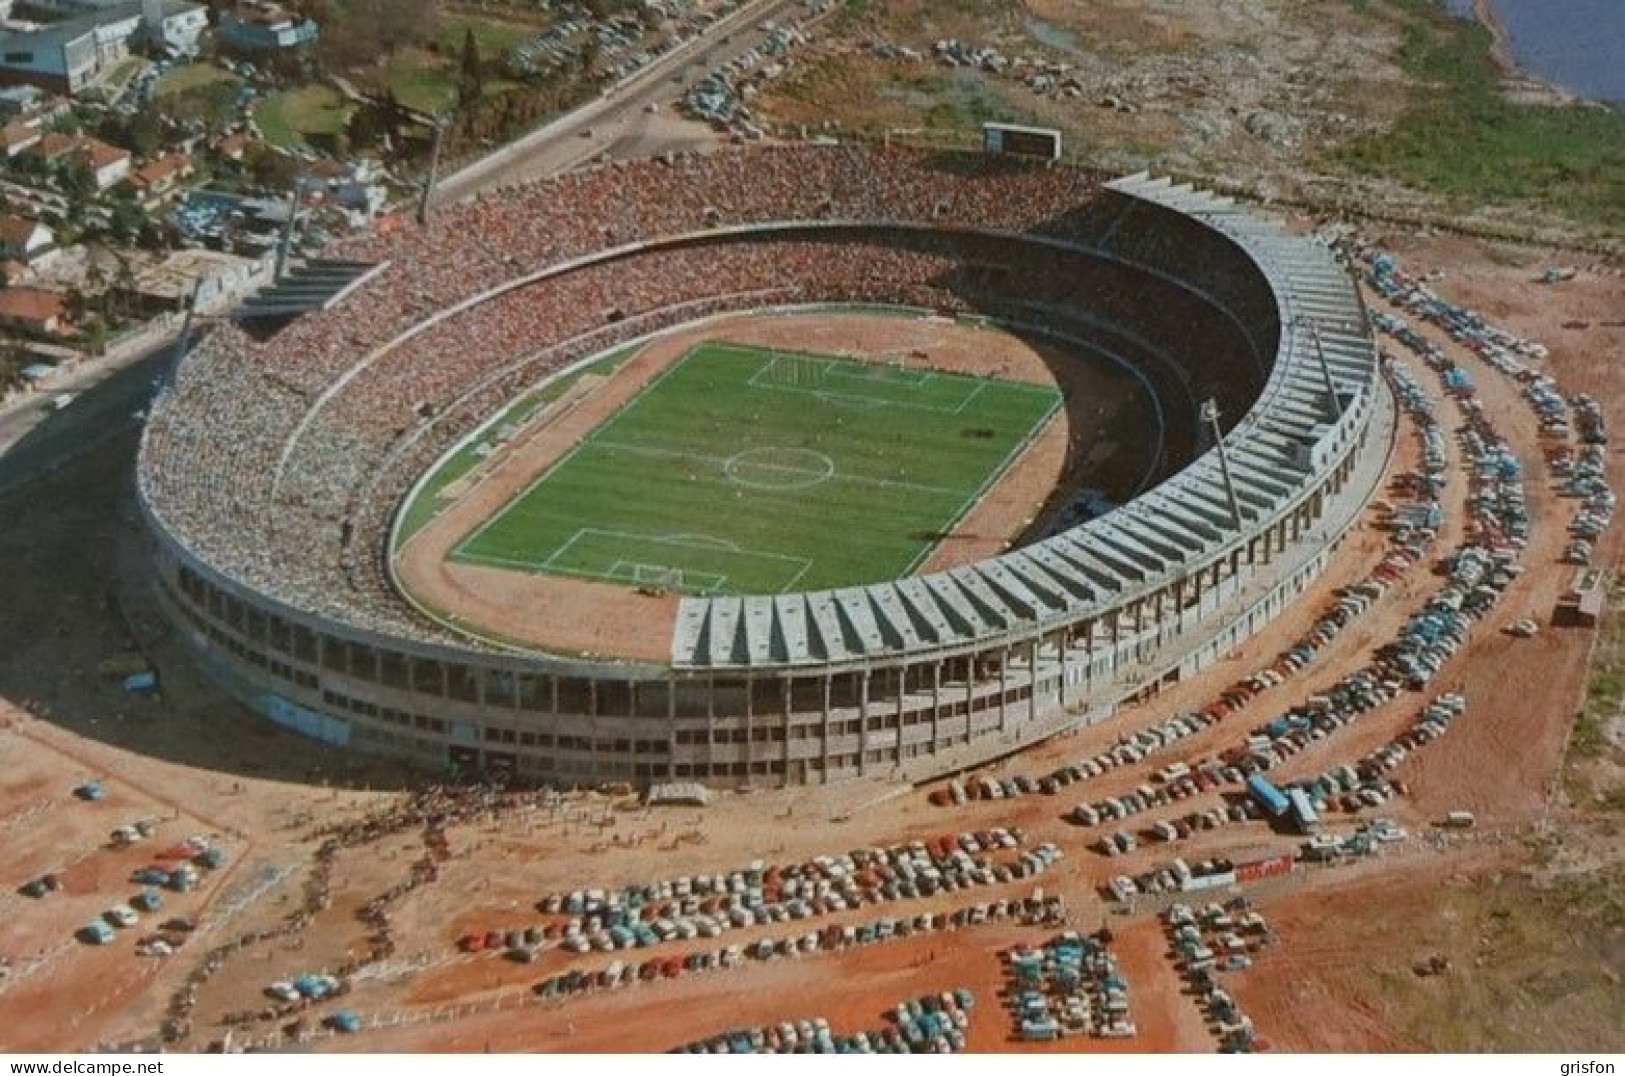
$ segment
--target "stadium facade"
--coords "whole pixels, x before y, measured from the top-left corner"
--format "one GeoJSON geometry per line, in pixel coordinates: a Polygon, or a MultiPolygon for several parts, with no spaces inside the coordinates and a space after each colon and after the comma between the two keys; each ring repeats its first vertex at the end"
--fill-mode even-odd
{"type": "MultiPolygon", "coordinates": [[[[1001,755],[1192,674],[1262,627],[1314,581],[1379,481],[1392,436],[1392,410],[1356,287],[1326,247],[1232,201],[1140,175],[1101,185],[1079,174],[1080,206],[1035,223],[970,209],[1008,183],[1015,198],[1034,167],[956,156],[831,146],[843,173],[870,170],[877,191],[925,182],[937,197],[898,195],[884,205],[808,190],[794,218],[780,205],[673,212],[669,235],[649,226],[598,251],[546,251],[535,265],[509,267],[510,280],[459,298],[446,309],[468,310],[518,287],[557,286],[577,271],[637,274],[638,259],[701,243],[744,261],[751,245],[806,242],[929,253],[957,268],[922,279],[806,280],[706,295],[704,280],[673,280],[658,302],[572,335],[561,326],[548,354],[581,356],[715,314],[861,299],[991,319],[1095,346],[1139,367],[1158,393],[1176,466],[1133,501],[1099,518],[996,557],[943,572],[826,592],[682,599],[664,662],[551,653],[543,645],[499,645],[425,616],[389,587],[392,520],[429,459],[455,444],[513,393],[470,396],[467,384],[416,401],[371,441],[320,430],[364,370],[388,387],[388,349],[362,348],[299,395],[267,437],[266,460],[332,463],[335,509],[319,513],[320,489],[236,490],[231,424],[196,413],[232,357],[206,342],[181,362],[176,387],[155,405],[139,463],[142,511],[153,536],[161,597],[202,668],[238,698],[281,725],[345,748],[559,783],[700,781],[719,786],[812,784],[865,776],[919,779],[1001,755]],[[1202,404],[1216,398],[1227,423],[1217,444],[1202,404]],[[975,183],[976,199],[953,200],[954,185],[975,183]],[[1089,282],[1071,292],[1057,273],[1089,282]]],[[[492,366],[515,384],[536,384],[531,346],[492,366]]],[[[311,344],[288,330],[256,352],[274,378],[279,351],[311,344]]],[[[330,325],[371,302],[367,282],[320,316],[330,325]]],[[[417,308],[392,339],[421,331],[443,313],[417,308]]],[[[363,253],[380,260],[404,254],[387,236],[363,253]]],[[[689,165],[713,182],[718,163],[689,165]]]]}

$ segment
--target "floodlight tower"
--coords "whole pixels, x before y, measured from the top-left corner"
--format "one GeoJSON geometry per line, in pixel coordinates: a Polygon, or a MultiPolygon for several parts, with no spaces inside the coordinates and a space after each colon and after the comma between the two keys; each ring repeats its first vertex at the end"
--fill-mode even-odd
{"type": "Polygon", "coordinates": [[[1219,410],[1215,399],[1209,398],[1203,402],[1200,408],[1200,419],[1208,425],[1218,455],[1233,523],[1238,533],[1242,528],[1243,522],[1222,432],[1219,425],[1219,410]]]}

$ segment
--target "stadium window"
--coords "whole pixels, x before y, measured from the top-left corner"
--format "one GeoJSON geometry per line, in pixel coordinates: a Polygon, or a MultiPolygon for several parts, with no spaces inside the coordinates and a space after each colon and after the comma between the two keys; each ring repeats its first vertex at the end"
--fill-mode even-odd
{"type": "Polygon", "coordinates": [[[551,693],[547,678],[527,675],[521,675],[518,680],[518,704],[521,709],[545,713],[550,707],[550,699],[551,693]]]}
{"type": "Polygon", "coordinates": [[[448,663],[445,667],[446,675],[446,696],[459,701],[478,702],[478,693],[476,680],[469,667],[448,663]]]}
{"type": "Polygon", "coordinates": [[[381,682],[388,687],[403,689],[410,689],[410,670],[406,659],[400,654],[385,650],[382,654],[381,671],[381,682]]]}
{"type": "Polygon", "coordinates": [[[484,695],[486,705],[514,708],[516,700],[515,686],[516,674],[502,670],[489,669],[483,671],[484,695]]]}
{"type": "Polygon", "coordinates": [[[573,678],[561,678],[558,682],[558,705],[561,713],[582,715],[588,713],[589,701],[586,683],[581,680],[573,678]]]}
{"type": "Polygon", "coordinates": [[[351,642],[348,648],[348,672],[352,677],[369,681],[374,681],[376,677],[376,653],[373,648],[364,644],[351,642]]]}
{"type": "Polygon", "coordinates": [[[429,659],[413,659],[412,664],[412,689],[418,693],[429,694],[439,697],[444,695],[443,669],[439,662],[429,659]]]}
{"type": "Polygon", "coordinates": [[[618,681],[597,681],[596,686],[596,714],[604,716],[630,716],[632,712],[632,689],[630,683],[618,681]]]}

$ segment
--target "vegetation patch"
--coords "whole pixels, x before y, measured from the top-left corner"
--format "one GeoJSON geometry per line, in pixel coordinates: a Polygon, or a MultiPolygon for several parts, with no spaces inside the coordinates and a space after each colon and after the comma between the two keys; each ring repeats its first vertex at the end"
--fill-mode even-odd
{"type": "Polygon", "coordinates": [[[314,84],[269,95],[255,110],[254,117],[267,141],[285,149],[300,149],[313,137],[334,137],[345,129],[351,109],[336,89],[323,84],[314,84]]]}
{"type": "Polygon", "coordinates": [[[1381,13],[1401,20],[1406,37],[1398,60],[1419,82],[1411,103],[1393,129],[1356,138],[1333,151],[1333,159],[1362,172],[1391,176],[1469,207],[1489,203],[1526,207],[1564,214],[1577,222],[1625,233],[1625,110],[1590,104],[1550,105],[1511,100],[1502,92],[1500,73],[1492,57],[1492,36],[1479,22],[1452,18],[1427,0],[1388,0],[1381,13]]]}
{"type": "Polygon", "coordinates": [[[160,99],[186,93],[215,84],[226,84],[234,91],[243,82],[239,76],[212,64],[200,62],[175,68],[158,81],[153,95],[160,99]]]}

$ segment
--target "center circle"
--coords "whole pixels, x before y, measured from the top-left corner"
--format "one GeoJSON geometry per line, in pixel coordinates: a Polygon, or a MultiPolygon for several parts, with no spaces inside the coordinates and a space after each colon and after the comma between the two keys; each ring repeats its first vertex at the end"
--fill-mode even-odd
{"type": "Polygon", "coordinates": [[[835,473],[835,464],[827,455],[810,449],[778,446],[766,446],[742,451],[727,459],[723,465],[723,473],[733,483],[747,489],[775,492],[806,489],[828,481],[835,473]]]}

